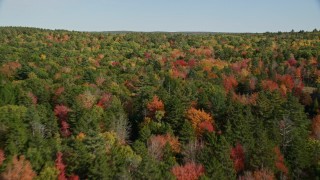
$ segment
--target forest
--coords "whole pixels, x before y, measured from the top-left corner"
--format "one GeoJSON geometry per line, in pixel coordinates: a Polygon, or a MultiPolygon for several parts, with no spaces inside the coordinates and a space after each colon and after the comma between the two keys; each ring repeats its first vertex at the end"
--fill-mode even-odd
{"type": "Polygon", "coordinates": [[[33,180],[132,179],[198,180],[221,179],[257,180],[264,179],[320,179],[320,31],[305,32],[249,33],[150,33],[130,32],[124,33],[84,32],[17,27],[0,27],[0,180],[33,180]]]}

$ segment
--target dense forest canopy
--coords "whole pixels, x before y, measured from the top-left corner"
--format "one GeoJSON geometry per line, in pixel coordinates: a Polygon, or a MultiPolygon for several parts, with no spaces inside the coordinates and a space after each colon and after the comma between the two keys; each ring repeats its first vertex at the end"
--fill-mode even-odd
{"type": "Polygon", "coordinates": [[[320,176],[320,90],[320,31],[304,32],[250,34],[170,33],[103,33],[75,32],[60,30],[47,30],[31,28],[0,27],[0,179],[60,179],[193,179],[313,179],[320,176]]]}

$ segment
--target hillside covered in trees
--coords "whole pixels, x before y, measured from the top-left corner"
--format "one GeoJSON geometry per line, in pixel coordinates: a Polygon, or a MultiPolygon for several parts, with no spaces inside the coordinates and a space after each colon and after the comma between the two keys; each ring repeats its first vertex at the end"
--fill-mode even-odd
{"type": "Polygon", "coordinates": [[[249,34],[191,34],[169,33],[96,33],[46,30],[30,28],[0,27],[0,178],[5,180],[26,179],[46,180],[85,179],[176,179],[180,180],[213,179],[315,179],[320,177],[320,69],[320,31],[304,32],[249,34]]]}

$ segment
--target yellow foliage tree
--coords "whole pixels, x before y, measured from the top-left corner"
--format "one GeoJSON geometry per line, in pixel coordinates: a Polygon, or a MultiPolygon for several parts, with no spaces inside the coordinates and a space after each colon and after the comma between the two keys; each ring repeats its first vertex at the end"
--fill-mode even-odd
{"type": "Polygon", "coordinates": [[[214,121],[210,114],[209,114],[202,110],[198,110],[192,107],[187,111],[187,117],[190,121],[191,122],[193,127],[196,131],[198,133],[200,133],[202,130],[201,126],[198,125],[202,124],[200,123],[207,122],[214,125],[214,121]]]}

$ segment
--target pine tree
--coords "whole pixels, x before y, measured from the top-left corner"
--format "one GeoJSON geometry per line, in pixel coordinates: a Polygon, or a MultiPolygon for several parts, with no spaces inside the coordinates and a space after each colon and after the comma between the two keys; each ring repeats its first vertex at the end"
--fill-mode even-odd
{"type": "Polygon", "coordinates": [[[218,137],[213,134],[208,134],[206,137],[206,141],[205,146],[201,151],[199,155],[198,160],[204,167],[206,171],[206,176],[208,176],[211,180],[212,178],[217,179],[235,179],[236,177],[236,173],[234,169],[232,160],[230,158],[230,153],[231,147],[223,136],[218,136],[218,137]]]}

